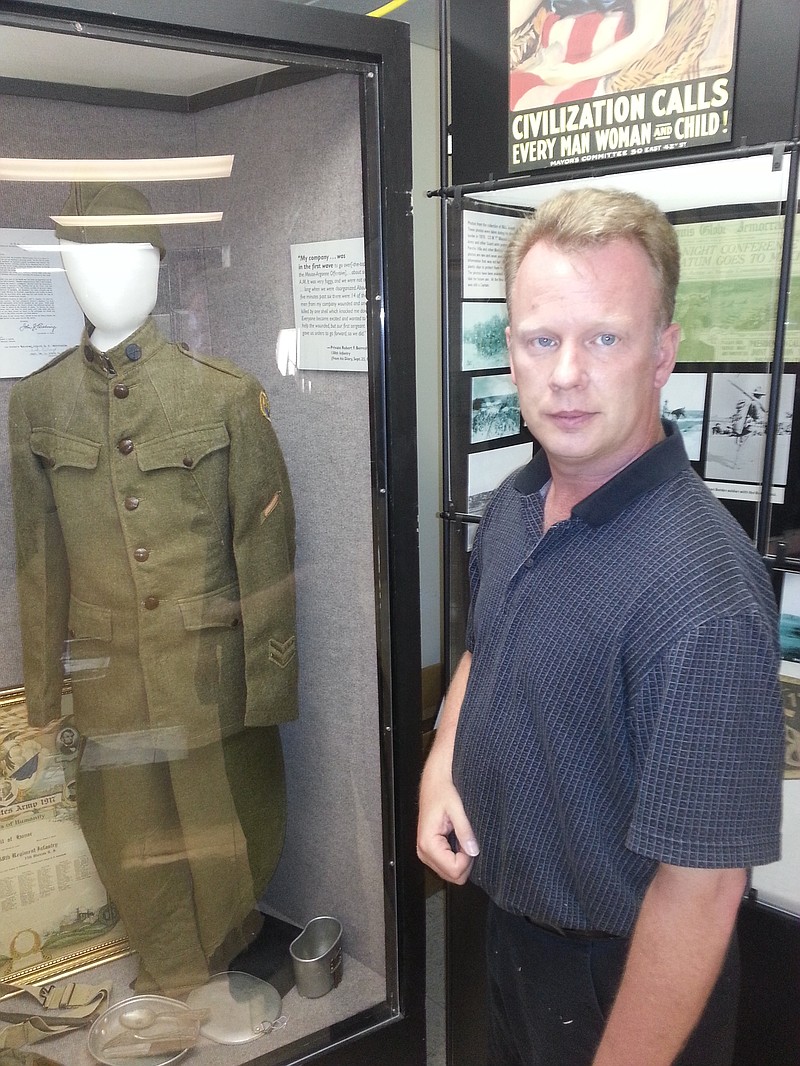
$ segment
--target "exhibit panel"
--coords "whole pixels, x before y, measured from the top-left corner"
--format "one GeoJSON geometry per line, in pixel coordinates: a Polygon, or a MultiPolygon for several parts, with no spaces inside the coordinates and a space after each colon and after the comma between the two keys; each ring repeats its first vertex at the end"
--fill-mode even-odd
{"type": "Polygon", "coordinates": [[[415,569],[414,455],[393,437],[413,438],[413,341],[391,282],[410,257],[410,236],[395,184],[383,182],[383,168],[405,144],[407,100],[396,98],[408,34],[347,18],[324,26],[268,3],[257,17],[233,4],[223,20],[202,11],[145,27],[95,5],[81,22],[40,15],[35,4],[0,8],[0,111],[2,491],[3,580],[0,713],[3,725],[0,974],[7,995],[0,1047],[29,1045],[64,1063],[211,1056],[221,1064],[318,1058],[345,1063],[366,1049],[402,1063],[424,1059],[421,878],[406,858],[413,850],[402,796],[418,770],[418,588],[394,572],[415,569]]]}
{"type": "Polygon", "coordinates": [[[453,596],[461,597],[451,651],[457,658],[464,635],[457,622],[465,620],[465,563],[479,516],[500,480],[530,459],[532,440],[520,415],[518,398],[510,377],[504,332],[507,324],[502,259],[505,247],[521,217],[557,192],[584,186],[618,188],[654,199],[677,227],[683,272],[675,312],[683,330],[676,370],[662,395],[662,414],[676,419],[694,468],[755,539],[767,443],[774,440],[773,487],[761,520],[764,553],[770,541],[795,525],[796,498],[791,486],[797,484],[800,441],[793,431],[796,379],[791,367],[800,359],[799,338],[790,310],[776,429],[767,436],[770,385],[781,273],[785,199],[789,176],[788,154],[775,163],[771,154],[656,169],[604,172],[592,178],[579,177],[471,191],[447,204],[451,244],[460,251],[452,260],[448,372],[449,484],[455,540],[452,561],[453,596]]]}

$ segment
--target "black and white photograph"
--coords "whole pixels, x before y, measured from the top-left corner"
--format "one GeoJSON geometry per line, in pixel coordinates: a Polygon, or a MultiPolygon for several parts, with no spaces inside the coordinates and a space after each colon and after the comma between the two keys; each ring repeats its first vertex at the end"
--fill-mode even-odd
{"type": "Polygon", "coordinates": [[[529,461],[532,455],[532,443],[525,443],[517,445],[470,454],[468,470],[468,512],[473,515],[482,515],[493,492],[506,476],[529,461]]]}
{"type": "MultiPolygon", "coordinates": [[[[751,373],[713,374],[706,440],[706,460],[704,476],[706,480],[725,481],[748,485],[760,484],[768,414],[770,375],[751,373]]],[[[786,486],[794,402],[795,374],[783,375],[780,392],[773,484],[786,486]]]]}
{"type": "Polygon", "coordinates": [[[705,414],[705,400],[708,375],[703,373],[691,373],[673,372],[661,393],[661,416],[675,422],[679,428],[689,459],[693,461],[699,461],[701,455],[702,433],[705,414]]]}
{"type": "Polygon", "coordinates": [[[519,396],[510,374],[478,376],[472,379],[471,427],[471,444],[508,436],[517,435],[520,431],[520,405],[519,396]]]}
{"type": "Polygon", "coordinates": [[[508,324],[506,303],[471,302],[462,304],[462,370],[469,371],[509,367],[509,360],[505,336],[505,331],[508,324]]]}

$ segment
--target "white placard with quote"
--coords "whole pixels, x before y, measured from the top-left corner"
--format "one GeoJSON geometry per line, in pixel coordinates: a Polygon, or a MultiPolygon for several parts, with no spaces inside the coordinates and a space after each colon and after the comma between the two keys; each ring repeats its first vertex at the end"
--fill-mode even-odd
{"type": "Polygon", "coordinates": [[[347,239],[291,245],[291,257],[295,322],[297,333],[297,365],[300,370],[367,371],[367,338],[365,260],[363,238],[347,239]]]}

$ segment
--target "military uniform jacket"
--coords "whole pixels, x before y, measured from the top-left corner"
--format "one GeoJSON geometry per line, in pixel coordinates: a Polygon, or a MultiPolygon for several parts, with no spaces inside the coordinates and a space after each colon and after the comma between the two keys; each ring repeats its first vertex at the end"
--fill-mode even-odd
{"type": "Polygon", "coordinates": [[[103,357],[86,340],[12,388],[9,415],[24,675],[30,722],[40,725],[61,715],[63,649],[73,681],[75,720],[85,736],[145,731],[182,738],[192,746],[216,740],[243,727],[274,724],[295,717],[297,677],[294,581],[294,511],[283,458],[269,418],[267,398],[257,381],[227,361],[203,356],[162,338],[151,319],[103,357]]]}

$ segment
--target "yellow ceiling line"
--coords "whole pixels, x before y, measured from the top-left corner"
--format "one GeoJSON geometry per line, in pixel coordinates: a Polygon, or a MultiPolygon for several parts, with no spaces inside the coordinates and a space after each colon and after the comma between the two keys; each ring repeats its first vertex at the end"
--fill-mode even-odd
{"type": "Polygon", "coordinates": [[[390,1],[371,11],[366,13],[368,16],[375,17],[381,17],[392,12],[407,2],[407,0],[388,0],[390,1]]]}

